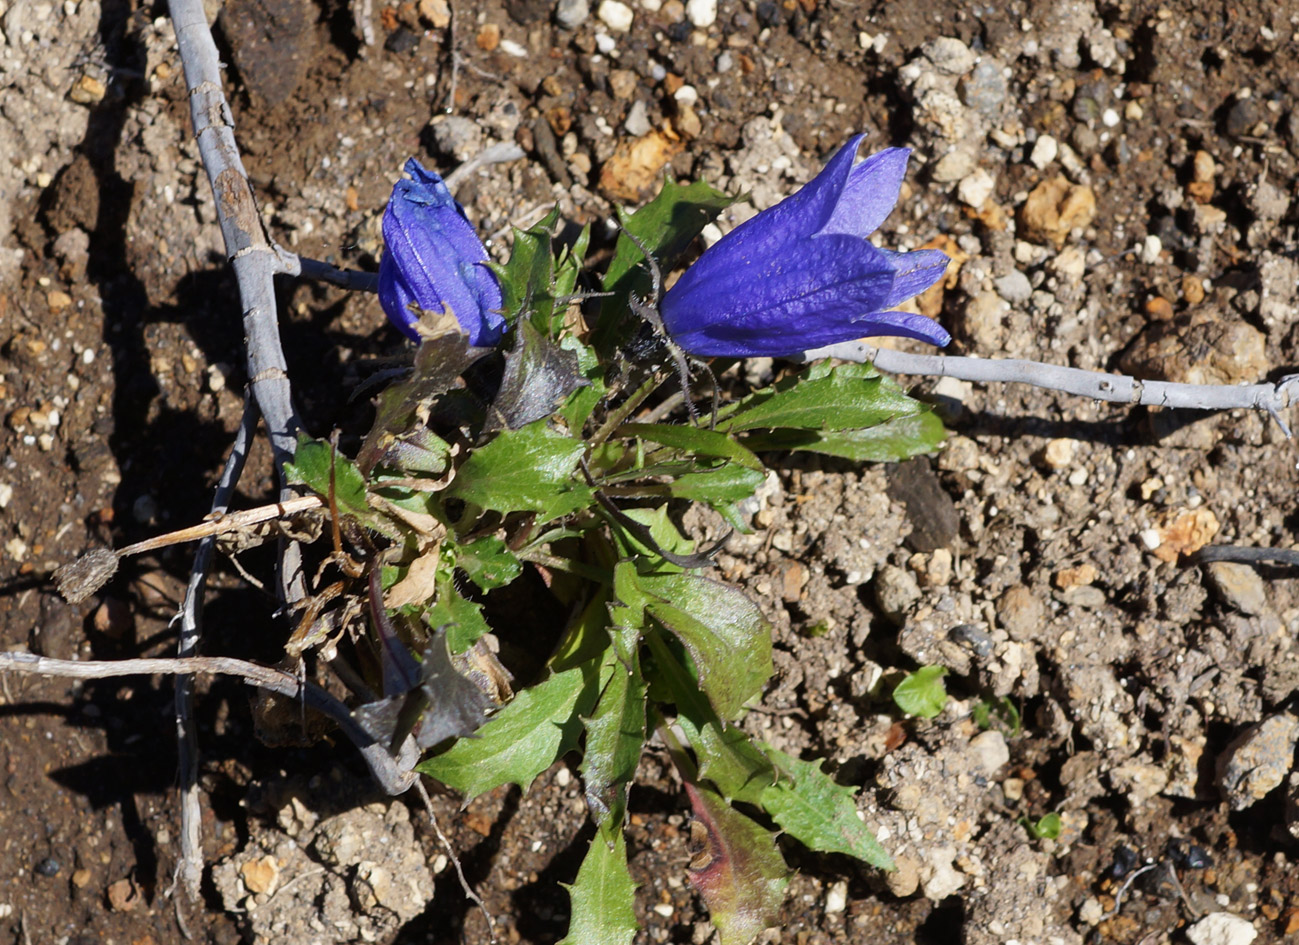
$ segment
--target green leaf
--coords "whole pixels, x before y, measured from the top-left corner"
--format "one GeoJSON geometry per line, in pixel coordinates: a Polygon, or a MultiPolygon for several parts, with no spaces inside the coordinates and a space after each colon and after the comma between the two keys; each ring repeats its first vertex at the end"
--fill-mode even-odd
{"type": "MultiPolygon", "coordinates": [[[[654,508],[634,508],[623,511],[627,517],[647,527],[651,537],[660,549],[673,554],[682,555],[693,554],[694,543],[682,535],[671,519],[665,506],[659,506],[654,508]]],[[[678,570],[677,566],[662,560],[655,549],[649,548],[634,534],[625,529],[617,528],[613,532],[623,554],[628,557],[637,558],[664,572],[678,570]]]]}
{"type": "Polygon", "coordinates": [[[764,744],[763,749],[783,777],[763,791],[760,804],[786,833],[814,851],[845,854],[885,870],[895,869],[891,857],[857,815],[857,809],[853,799],[857,789],[840,785],[821,770],[821,762],[805,762],[764,744]]]}
{"type": "Polygon", "coordinates": [[[361,472],[351,460],[334,450],[330,443],[300,435],[293,461],[285,464],[285,472],[290,482],[305,485],[317,494],[327,498],[331,493],[331,467],[332,463],[333,494],[340,511],[364,518],[371,515],[366,494],[366,481],[361,472]]]}
{"type": "Polygon", "coordinates": [[[971,714],[973,719],[980,729],[987,730],[995,728],[1002,731],[1010,738],[1019,735],[1022,727],[1020,713],[1014,703],[1007,697],[1003,696],[997,701],[983,700],[973,707],[971,714]]]}
{"type": "Polygon", "coordinates": [[[697,468],[677,476],[666,484],[668,493],[674,497],[703,503],[715,509],[725,517],[731,526],[748,531],[747,527],[735,509],[735,505],[753,496],[766,477],[764,473],[730,463],[710,468],[697,468]]]}
{"type": "Polygon", "coordinates": [[[836,456],[860,462],[892,462],[934,452],[945,438],[946,431],[935,413],[927,410],[921,413],[896,417],[864,429],[829,431],[782,429],[747,433],[741,437],[745,445],[755,451],[804,451],[836,456]]]}
{"type": "Polygon", "coordinates": [[[610,824],[599,830],[592,840],[573,886],[565,885],[569,892],[571,903],[571,915],[568,933],[559,945],[629,945],[637,930],[633,905],[635,888],[628,869],[624,836],[620,824],[610,824]]]}
{"type": "Polygon", "coordinates": [[[800,373],[750,395],[729,411],[717,424],[717,430],[734,433],[757,429],[788,428],[825,431],[853,430],[871,427],[899,418],[927,412],[930,408],[907,396],[898,385],[867,364],[849,364],[832,367],[820,361],[800,373]]]}
{"type": "Polygon", "coordinates": [[[425,611],[425,620],[433,628],[447,627],[447,647],[452,654],[461,654],[470,648],[478,639],[492,630],[483,616],[481,605],[470,601],[463,596],[455,585],[452,554],[444,554],[439,562],[436,583],[437,594],[434,604],[425,611]]]}
{"type": "Polygon", "coordinates": [[[945,666],[929,665],[921,668],[905,677],[895,688],[892,697],[895,703],[904,713],[932,719],[941,713],[946,704],[947,696],[943,678],[949,671],[945,666]]]}
{"type": "Polygon", "coordinates": [[[677,449],[701,457],[726,459],[752,470],[765,472],[765,468],[757,456],[726,434],[711,430],[685,425],[627,423],[615,431],[618,436],[637,437],[677,449]]]}
{"type": "Polygon", "coordinates": [[[1036,839],[1057,839],[1060,835],[1063,826],[1061,816],[1057,813],[1053,812],[1045,815],[1037,821],[1031,821],[1025,817],[1024,822],[1030,834],[1036,839]]]}
{"type": "Polygon", "coordinates": [[[646,606],[650,614],[678,638],[689,653],[699,675],[699,683],[720,718],[727,721],[740,717],[749,701],[756,698],[774,671],[771,655],[771,627],[756,605],[738,589],[695,574],[683,573],[638,576],[639,585],[649,598],[646,606]]]}
{"type": "Polygon", "coordinates": [[[646,728],[645,683],[640,670],[638,647],[625,643],[621,647],[608,647],[601,671],[602,679],[607,679],[593,713],[585,720],[586,738],[581,768],[588,805],[598,823],[621,823],[626,803],[626,785],[632,780],[644,745],[646,728]],[[630,652],[631,665],[624,665],[618,651],[630,652]]]}
{"type": "Polygon", "coordinates": [[[503,540],[496,536],[487,536],[470,543],[456,546],[454,558],[455,564],[466,572],[471,580],[482,590],[487,591],[506,585],[514,581],[523,570],[519,560],[508,548],[503,540]]]}
{"type": "Polygon", "coordinates": [[[472,453],[459,469],[456,479],[443,494],[481,508],[506,513],[517,511],[536,511],[541,521],[563,516],[589,504],[593,500],[590,487],[574,482],[572,475],[585,448],[581,441],[550,430],[547,420],[539,420],[517,430],[506,430],[472,453]]]}
{"type": "Polygon", "coordinates": [[[472,797],[507,783],[515,783],[526,791],[536,776],[578,744],[582,728],[580,716],[589,712],[598,690],[598,665],[594,662],[589,662],[551,677],[521,692],[480,729],[476,737],[459,739],[446,751],[428,758],[417,767],[420,771],[472,797]]]}
{"type": "Polygon", "coordinates": [[[775,836],[751,819],[730,807],[722,797],[709,789],[687,782],[685,786],[695,814],[707,830],[710,860],[702,869],[690,869],[690,880],[705,900],[722,945],[747,945],[762,931],[777,924],[788,878],[786,866],[775,844],[775,836]]]}
{"type": "Polygon", "coordinates": [[[658,634],[651,634],[646,638],[654,655],[653,695],[657,700],[675,703],[678,715],[677,720],[696,755],[698,777],[710,780],[726,798],[759,805],[764,790],[774,782],[776,775],[772,763],[753,742],[749,735],[737,726],[725,727],[699,688],[698,683],[658,634]]]}
{"type": "Polygon", "coordinates": [[[512,228],[514,238],[510,256],[505,264],[489,264],[496,273],[501,286],[503,298],[503,313],[508,323],[514,323],[527,308],[547,332],[554,305],[554,261],[551,250],[552,233],[559,218],[558,206],[541,220],[526,230],[512,228]]]}
{"type": "MultiPolygon", "coordinates": [[[[623,227],[638,238],[655,258],[665,275],[707,224],[736,200],[701,181],[684,186],[668,178],[655,199],[630,215],[619,211],[623,227]]],[[[633,293],[644,299],[649,296],[651,279],[641,251],[626,234],[621,233],[603,280],[603,289],[614,294],[602,302],[600,315],[593,337],[593,344],[600,352],[607,352],[623,343],[630,322],[628,300],[633,293]]]]}

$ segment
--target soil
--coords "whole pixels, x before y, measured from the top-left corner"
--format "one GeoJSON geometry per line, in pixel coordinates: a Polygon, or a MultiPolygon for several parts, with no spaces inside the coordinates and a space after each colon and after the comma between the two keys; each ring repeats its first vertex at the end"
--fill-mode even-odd
{"type": "MultiPolygon", "coordinates": [[[[639,5],[533,0],[446,4],[227,0],[216,26],[244,160],[273,234],[297,253],[374,269],[380,211],[409,155],[447,172],[494,141],[518,141],[527,158],[474,171],[457,194],[496,254],[554,204],[608,248],[613,206],[646,200],[661,170],[752,196],[718,221],[722,230],[794,190],[851,134],[915,149],[907,187],[880,243],[905,250],[935,240],[962,264],[931,306],[964,352],[1210,383],[1273,380],[1293,365],[1296,336],[1299,8],[1290,3],[903,2],[643,0],[639,5]]],[[[952,434],[943,452],[900,469],[791,458],[764,491],[763,534],[731,544],[719,565],[757,599],[775,624],[778,675],[750,723],[784,751],[828,758],[900,865],[888,876],[790,848],[799,869],[771,942],[1116,943],[1292,941],[1299,928],[1299,774],[1294,774],[1299,588],[1289,567],[1192,566],[1178,554],[1206,543],[1293,547],[1296,452],[1269,418],[1244,412],[1204,415],[1108,406],[1032,390],[915,379],[917,393],[940,403],[952,434]],[[950,703],[934,721],[900,719],[887,694],[900,674],[927,662],[949,666],[950,703]],[[982,701],[1014,707],[985,731],[973,716],[982,701]],[[1052,812],[1061,818],[1056,838],[1035,838],[1028,827],[1052,812]]],[[[97,599],[71,607],[50,589],[49,572],[91,546],[125,544],[202,518],[242,409],[242,329],[165,6],[128,0],[0,1],[0,407],[0,647],[74,659],[167,654],[189,558],[182,549],[131,560],[97,599]]],[[[379,798],[347,745],[261,746],[242,686],[199,685],[207,900],[187,921],[200,941],[487,941],[487,923],[462,893],[421,809],[379,798]]],[[[0,677],[0,925],[16,942],[172,942],[181,935],[168,893],[178,845],[169,683],[147,678],[85,683],[0,677]]],[[[435,793],[435,810],[505,942],[556,942],[566,929],[570,882],[590,834],[575,765],[559,762],[524,795],[506,788],[469,803],[435,793]]],[[[368,406],[347,400],[362,361],[402,350],[373,297],[287,280],[281,287],[284,341],[298,403],[313,434],[362,418],[368,406]]],[[[668,767],[649,754],[633,791],[629,844],[643,941],[704,943],[713,932],[688,882],[688,809],[668,767]]],[[[205,651],[275,662],[286,634],[268,596],[223,562],[206,613],[205,651]]],[[[273,494],[269,452],[261,444],[242,483],[241,505],[273,494]]],[[[249,575],[271,574],[266,550],[239,559],[249,575]]]]}

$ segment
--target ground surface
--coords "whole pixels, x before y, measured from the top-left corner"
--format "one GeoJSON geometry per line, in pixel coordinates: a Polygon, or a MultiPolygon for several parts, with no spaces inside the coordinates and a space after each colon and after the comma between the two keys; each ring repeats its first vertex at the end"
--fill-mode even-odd
{"type": "MultiPolygon", "coordinates": [[[[296,251],[363,268],[376,265],[379,211],[406,156],[449,170],[496,139],[518,141],[528,158],[474,173],[458,195],[497,250],[554,204],[606,244],[611,205],[646,199],[660,165],[770,204],[805,180],[850,135],[916,148],[905,199],[883,230],[883,245],[909,249],[935,240],[962,264],[930,308],[954,332],[958,353],[1029,358],[1176,380],[1257,381],[1295,367],[1299,10],[1294,4],[843,2],[837,0],[642,2],[624,33],[618,11],[577,2],[536,0],[457,4],[453,31],[438,0],[375,6],[366,48],[344,3],[230,0],[218,25],[244,158],[275,236],[296,251]]],[[[901,867],[887,879],[834,859],[801,858],[775,942],[1125,943],[1290,941],[1299,927],[1295,748],[1299,607],[1292,570],[1186,566],[1176,553],[1207,541],[1292,547],[1296,451],[1264,417],[1237,414],[1203,417],[1116,408],[1037,393],[919,380],[919,392],[942,398],[953,436],[940,456],[900,471],[795,460],[766,494],[766,539],[734,543],[720,562],[776,622],[778,676],[753,723],[786,750],[830,758],[901,867]],[[950,708],[934,722],[899,721],[886,696],[893,678],[923,662],[952,667],[950,708]],[[1009,696],[1023,727],[980,732],[969,714],[986,695],[1009,696]],[[1033,840],[1021,819],[1061,814],[1057,840],[1033,840]],[[1227,938],[1188,926],[1216,911],[1227,938]],[[1136,865],[1154,867],[1115,900],[1136,865]]],[[[47,573],[91,545],[126,543],[201,518],[241,409],[239,312],[190,128],[181,70],[163,6],[120,0],[0,0],[0,581],[0,646],[67,658],[164,654],[188,559],[182,551],[133,561],[97,600],[72,608],[48,589],[47,573]]],[[[206,909],[189,915],[197,939],[486,941],[485,923],[463,898],[420,813],[376,803],[349,748],[260,746],[241,687],[212,683],[199,694],[208,808],[206,909]]],[[[0,928],[16,941],[169,943],[179,937],[167,891],[177,848],[169,685],[145,679],[86,684],[0,679],[0,928]]],[[[577,775],[560,763],[524,797],[505,789],[469,804],[435,795],[440,817],[507,941],[555,942],[566,928],[566,895],[588,834],[577,775]]],[[[367,408],[345,403],[358,360],[400,347],[373,299],[315,285],[283,285],[285,347],[304,419],[315,434],[367,408]]],[[[705,942],[710,928],[688,884],[685,804],[666,769],[647,759],[634,791],[630,847],[644,941],[705,942]]],[[[274,661],[284,635],[267,598],[223,564],[208,613],[206,650],[274,661]]],[[[243,480],[246,505],[271,493],[264,450],[243,480]]],[[[269,560],[252,551],[242,565],[264,576],[269,560]]]]}

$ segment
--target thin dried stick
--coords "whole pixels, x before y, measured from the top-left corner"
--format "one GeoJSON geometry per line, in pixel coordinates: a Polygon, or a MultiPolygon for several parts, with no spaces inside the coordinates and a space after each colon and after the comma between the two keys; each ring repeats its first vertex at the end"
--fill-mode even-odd
{"type": "Polygon", "coordinates": [[[1288,375],[1275,384],[1234,385],[1201,385],[1139,380],[1134,377],[1058,366],[1016,359],[986,359],[916,354],[875,347],[859,340],[806,351],[803,360],[834,358],[857,362],[869,362],[882,371],[899,374],[940,376],[979,382],[1021,383],[1093,399],[1124,404],[1207,410],[1246,408],[1264,410],[1272,416],[1289,438],[1291,432],[1280,416],[1280,411],[1294,404],[1299,375],[1288,375]]]}
{"type": "MultiPolygon", "coordinates": [[[[180,855],[175,868],[174,883],[179,883],[191,903],[199,902],[203,864],[201,844],[201,808],[198,790],[198,756],[197,733],[193,718],[193,676],[181,675],[176,677],[174,712],[178,751],[178,793],[180,816],[180,855]]],[[[216,540],[213,533],[203,537],[195,554],[185,595],[177,619],[180,625],[176,655],[181,658],[197,657],[202,628],[202,608],[205,585],[216,540]]],[[[241,423],[213,497],[212,514],[223,517],[246,462],[248,449],[256,430],[258,414],[253,397],[246,395],[241,423]]],[[[177,914],[189,939],[178,901],[177,914]]]]}
{"type": "Polygon", "coordinates": [[[475,903],[487,921],[490,942],[495,943],[496,939],[494,919],[481,898],[470,885],[464,873],[461,862],[449,840],[441,830],[429,795],[421,780],[417,779],[414,786],[424,805],[434,831],[454,866],[463,891],[469,899],[475,903]]]}

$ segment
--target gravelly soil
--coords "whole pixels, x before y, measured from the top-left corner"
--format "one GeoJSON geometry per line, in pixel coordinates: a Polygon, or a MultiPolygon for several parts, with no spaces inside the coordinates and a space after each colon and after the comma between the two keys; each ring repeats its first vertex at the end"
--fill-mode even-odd
{"type": "MultiPolygon", "coordinates": [[[[228,0],[218,25],[244,157],[273,233],[300,253],[373,268],[379,251],[378,216],[403,160],[413,154],[446,171],[495,140],[517,140],[529,157],[474,173],[458,196],[497,250],[556,203],[607,247],[611,207],[647,198],[663,170],[752,195],[719,223],[723,229],[790,192],[851,134],[916,148],[907,189],[881,240],[894,248],[938,245],[959,261],[943,292],[921,302],[956,335],[956,353],[1030,358],[1177,380],[1253,383],[1294,369],[1299,9],[1288,3],[1208,7],[1194,3],[735,2],[643,2],[620,33],[618,10],[574,4],[526,0],[457,6],[452,30],[438,0],[375,7],[367,48],[345,3],[228,0]]],[[[889,877],[790,851],[801,869],[772,942],[1242,942],[1288,941],[1299,929],[1295,852],[1299,600],[1291,569],[1188,565],[1178,553],[1212,542],[1290,548],[1294,543],[1295,449],[1266,417],[1130,410],[1018,390],[917,379],[917,391],[942,403],[953,435],[941,454],[901,470],[794,459],[765,491],[764,534],[734,542],[719,561],[775,621],[778,675],[752,724],[784,750],[829,757],[900,864],[889,877]],[[886,696],[894,679],[921,662],[950,666],[951,705],[933,722],[899,721],[886,696]],[[1023,723],[982,732],[970,716],[979,701],[1007,696],[1023,723]],[[1033,840],[1024,824],[1055,811],[1063,821],[1057,840],[1033,840]],[[1206,939],[1205,913],[1229,913],[1227,938],[1206,939]]],[[[78,658],[165,654],[188,559],[174,551],[132,562],[97,600],[71,608],[48,589],[47,573],[91,545],[125,543],[201,518],[242,407],[241,328],[164,7],[119,0],[0,3],[0,399],[5,427],[0,464],[0,647],[78,658]]],[[[241,687],[201,686],[207,861],[218,866],[188,924],[198,939],[486,941],[486,923],[466,902],[419,813],[372,806],[358,762],[345,748],[259,746],[241,687]],[[338,850],[341,837],[393,844],[402,870],[428,870],[432,900],[412,906],[338,850]]],[[[169,889],[176,844],[169,686],[145,679],[87,684],[1,679],[0,925],[35,942],[177,940],[169,889]]],[[[570,881],[588,836],[577,773],[560,763],[523,796],[502,789],[459,810],[457,797],[435,796],[439,816],[507,941],[553,942],[563,935],[570,881]]],[[[401,347],[372,298],[286,282],[283,331],[297,397],[310,430],[363,421],[366,405],[346,402],[360,361],[401,347]]],[[[711,927],[685,879],[689,819],[667,768],[649,756],[633,794],[630,845],[645,941],[707,942],[711,927]]],[[[208,615],[207,651],[274,661],[285,633],[265,596],[223,565],[208,615]]],[[[245,505],[271,494],[269,457],[260,449],[242,486],[245,505]]],[[[240,564],[265,576],[270,559],[250,551],[240,564]]]]}

